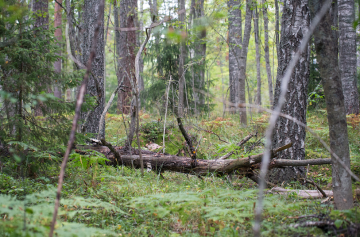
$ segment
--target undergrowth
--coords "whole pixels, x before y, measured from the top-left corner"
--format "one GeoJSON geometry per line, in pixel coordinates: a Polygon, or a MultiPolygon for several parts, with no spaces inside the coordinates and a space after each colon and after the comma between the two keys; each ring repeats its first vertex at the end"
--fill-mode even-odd
{"type": "MultiPolygon", "coordinates": [[[[231,180],[210,175],[201,179],[195,176],[168,172],[163,173],[164,178],[153,172],[146,172],[142,178],[140,172],[126,167],[114,167],[106,165],[106,158],[95,152],[88,152],[89,156],[72,153],[69,161],[64,182],[60,211],[56,229],[57,236],[251,236],[255,205],[257,198],[257,185],[246,178],[235,177],[231,180]]],[[[14,162],[13,158],[2,159],[3,170],[0,174],[0,236],[46,236],[49,230],[59,170],[60,154],[50,152],[42,155],[42,159],[49,157],[33,175],[29,176],[28,168],[23,161],[19,163],[14,162]]],[[[203,159],[214,159],[231,151],[235,152],[233,156],[238,157],[261,153],[264,145],[263,137],[267,125],[268,115],[254,115],[249,127],[243,127],[238,124],[236,116],[224,118],[214,117],[187,118],[184,122],[188,133],[195,139],[198,153],[203,159]],[[257,132],[257,136],[253,138],[242,148],[233,145],[249,134],[257,132]]],[[[334,211],[331,203],[322,204],[320,200],[307,200],[299,198],[294,192],[286,197],[275,194],[266,194],[262,230],[263,236],[326,236],[325,232],[315,227],[305,228],[294,228],[290,227],[300,216],[307,215],[327,216],[344,227],[351,222],[359,222],[359,202],[353,210],[345,212],[334,211]]],[[[148,143],[153,142],[163,146],[163,121],[143,113],[141,117],[141,146],[145,149],[148,143]]],[[[165,135],[166,153],[186,155],[186,148],[174,117],[168,115],[165,135]]],[[[107,115],[106,140],[115,145],[125,146],[126,133],[122,115],[107,115]]],[[[352,168],[356,174],[360,175],[359,161],[360,150],[359,133],[359,124],[349,116],[349,134],[352,168]]],[[[331,165],[309,167],[308,176],[324,189],[331,189],[331,165]]],[[[329,138],[325,113],[320,111],[308,113],[308,125],[313,129],[327,142],[329,138]]],[[[306,142],[306,158],[328,158],[329,154],[312,135],[308,135],[306,142]]],[[[297,189],[314,189],[294,181],[282,184],[284,188],[297,189]]],[[[354,189],[359,188],[359,183],[354,183],[354,189]]],[[[130,119],[125,115],[125,123],[130,119]]]]}

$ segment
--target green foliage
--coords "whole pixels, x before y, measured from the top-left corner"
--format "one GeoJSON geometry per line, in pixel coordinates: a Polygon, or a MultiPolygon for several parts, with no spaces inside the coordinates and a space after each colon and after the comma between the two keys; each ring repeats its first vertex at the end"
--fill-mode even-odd
{"type": "Polygon", "coordinates": [[[147,123],[146,123],[141,126],[140,131],[141,131],[143,136],[146,140],[150,142],[154,142],[159,136],[163,134],[163,127],[160,121],[152,121],[147,123]]]}
{"type": "Polygon", "coordinates": [[[75,167],[80,167],[86,170],[95,165],[105,165],[106,162],[109,161],[108,159],[104,157],[104,155],[96,151],[92,150],[87,150],[86,153],[86,155],[81,155],[75,152],[70,155],[70,165],[74,166],[75,167]]]}

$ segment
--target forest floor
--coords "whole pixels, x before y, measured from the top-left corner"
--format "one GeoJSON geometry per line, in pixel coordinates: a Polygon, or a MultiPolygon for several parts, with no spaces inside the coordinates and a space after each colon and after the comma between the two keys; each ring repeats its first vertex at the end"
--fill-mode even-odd
{"type": "MultiPolygon", "coordinates": [[[[215,177],[210,175],[201,179],[195,176],[168,172],[163,173],[163,177],[153,172],[146,172],[142,178],[139,170],[133,170],[129,168],[107,166],[103,157],[94,152],[89,156],[73,153],[67,167],[57,229],[58,236],[239,236],[251,236],[257,192],[257,184],[247,178],[235,177],[231,180],[215,177]]],[[[15,167],[12,172],[4,170],[0,173],[0,236],[46,236],[49,230],[59,170],[59,163],[47,161],[30,177],[22,177],[22,170],[15,167]]],[[[298,197],[295,192],[285,197],[277,194],[266,194],[261,233],[265,236],[327,236],[323,230],[315,227],[293,228],[292,224],[312,220],[332,220],[336,225],[326,230],[331,236],[338,234],[352,223],[360,223],[359,199],[355,201],[355,208],[344,212],[334,211],[331,201],[322,203],[322,199],[311,200],[298,197]]],[[[232,151],[236,151],[232,158],[261,153],[263,149],[264,135],[268,119],[266,114],[254,115],[248,127],[240,126],[236,115],[225,117],[215,116],[205,116],[185,119],[185,127],[196,142],[198,158],[213,159],[232,151]],[[252,132],[258,132],[257,137],[253,138],[241,149],[233,145],[252,132]]],[[[141,117],[141,145],[144,149],[152,142],[162,146],[164,118],[142,112],[141,117]]],[[[352,171],[359,176],[360,172],[360,116],[348,116],[352,171]]],[[[165,152],[171,154],[184,154],[185,147],[174,116],[168,116],[165,133],[165,152]]],[[[108,114],[106,118],[106,140],[114,145],[124,145],[126,138],[123,116],[108,114]]],[[[328,143],[329,141],[326,111],[308,112],[308,125],[314,130],[328,143]]],[[[308,178],[313,179],[323,190],[331,190],[331,165],[309,167],[308,178]]],[[[308,133],[306,141],[306,158],[310,159],[331,157],[317,139],[308,133]]],[[[314,187],[304,185],[299,180],[281,184],[286,189],[315,189],[314,187]]],[[[356,189],[360,188],[360,183],[353,182],[354,198],[356,189]]],[[[129,117],[125,117],[127,129],[129,117]]],[[[135,141],[132,146],[137,147],[135,141]]]]}

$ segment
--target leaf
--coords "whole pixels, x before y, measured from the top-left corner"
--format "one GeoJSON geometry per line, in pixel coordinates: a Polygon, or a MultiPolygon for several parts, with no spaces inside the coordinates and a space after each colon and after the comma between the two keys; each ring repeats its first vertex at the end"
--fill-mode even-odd
{"type": "Polygon", "coordinates": [[[339,229],[343,223],[343,220],[337,219],[334,223],[337,229],[339,229]]]}

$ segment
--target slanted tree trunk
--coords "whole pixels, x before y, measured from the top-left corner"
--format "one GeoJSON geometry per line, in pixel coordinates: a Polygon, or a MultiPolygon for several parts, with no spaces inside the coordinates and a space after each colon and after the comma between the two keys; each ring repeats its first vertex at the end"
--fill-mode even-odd
{"type": "Polygon", "coordinates": [[[260,56],[259,37],[259,16],[258,11],[256,6],[255,8],[255,12],[254,25],[255,42],[256,50],[256,59],[257,77],[257,89],[256,100],[256,104],[260,105],[262,104],[261,99],[261,80],[260,61],[260,56]]]}
{"type": "Polygon", "coordinates": [[[355,7],[354,0],[338,0],[339,29],[339,59],[340,73],[342,84],[345,103],[345,109],[347,114],[359,114],[359,97],[357,87],[357,77],[356,75],[357,71],[356,42],[356,32],[353,27],[353,23],[355,19],[355,7]]]}
{"type": "MultiPolygon", "coordinates": [[[[199,90],[201,91],[205,89],[205,68],[206,46],[206,28],[202,26],[201,20],[205,16],[204,7],[204,0],[191,0],[191,5],[192,25],[193,27],[200,26],[198,30],[196,30],[195,40],[194,47],[194,55],[196,59],[202,61],[198,64],[196,72],[193,72],[194,79],[194,83],[196,86],[196,90],[194,90],[194,97],[195,102],[201,107],[205,104],[205,98],[204,94],[198,91],[199,90]]],[[[196,110],[199,111],[199,109],[196,110]]]]}
{"type": "MultiPolygon", "coordinates": [[[[92,63],[92,74],[88,82],[86,90],[88,94],[96,99],[96,107],[90,111],[86,111],[82,112],[82,119],[86,120],[84,126],[84,132],[89,133],[98,133],[99,127],[99,121],[104,108],[105,95],[104,86],[104,19],[101,19],[101,25],[98,36],[96,48],[96,56],[92,63]]],[[[98,14],[104,14],[104,12],[100,13],[99,10],[103,12],[105,8],[99,9],[100,2],[96,0],[88,0],[84,2],[83,21],[82,28],[83,32],[81,42],[81,48],[82,52],[81,61],[85,66],[90,56],[92,42],[94,37],[95,29],[98,23],[98,14]]],[[[99,133],[102,139],[105,135],[105,126],[103,126],[104,130],[99,133]]]]}
{"type": "MultiPolygon", "coordinates": [[[[118,98],[117,107],[118,113],[121,111],[127,115],[130,111],[130,105],[132,97],[132,88],[130,80],[135,81],[135,58],[136,54],[135,50],[136,46],[136,31],[120,31],[118,45],[119,60],[118,73],[118,84],[125,76],[124,84],[126,92],[119,93],[118,98]]],[[[120,28],[132,28],[136,26],[137,16],[137,0],[124,0],[120,2],[120,14],[114,17],[120,17],[120,28]]]]}
{"type": "MultiPolygon", "coordinates": [[[[323,18],[314,34],[316,53],[319,70],[323,85],[326,103],[328,121],[329,125],[330,145],[331,150],[341,159],[346,166],[350,168],[350,157],[346,118],[346,110],[344,104],[344,99],[338,61],[338,43],[337,34],[333,29],[334,24],[333,20],[337,14],[337,1],[334,1],[331,9],[323,18]]],[[[332,155],[332,181],[334,196],[335,207],[338,209],[349,209],[353,207],[353,203],[351,177],[332,155]]],[[[325,0],[314,0],[312,7],[313,15],[318,11],[325,0]]]]}
{"type": "MultiPolygon", "coordinates": [[[[62,30],[61,26],[62,20],[62,10],[61,6],[57,3],[63,4],[62,3],[62,0],[58,0],[58,3],[56,1],[55,4],[54,25],[56,29],[54,34],[58,41],[60,42],[62,39],[62,30]]],[[[56,81],[53,86],[54,90],[54,96],[60,99],[61,99],[61,90],[59,85],[56,81]]],[[[56,73],[61,73],[61,59],[60,59],[54,63],[54,68],[56,73]]],[[[56,54],[61,55],[61,51],[56,54]]]]}
{"type": "MultiPolygon", "coordinates": [[[[275,91],[275,96],[274,107],[277,105],[280,92],[280,87],[282,79],[287,67],[293,56],[297,51],[303,37],[308,30],[310,19],[307,0],[285,0],[283,10],[281,30],[281,37],[278,56],[279,63],[275,91]]],[[[287,93],[285,99],[286,101],[281,112],[291,116],[306,124],[307,95],[307,91],[310,69],[309,65],[310,53],[310,47],[306,47],[308,49],[303,52],[299,61],[297,64],[291,77],[287,93]]],[[[294,122],[284,118],[280,117],[277,122],[274,130],[273,141],[274,145],[281,145],[292,142],[293,146],[289,149],[280,153],[279,156],[280,159],[286,159],[303,160],[305,157],[305,140],[306,134],[305,129],[294,122]]],[[[272,183],[287,181],[298,178],[304,174],[303,169],[299,168],[288,168],[284,169],[274,169],[270,174],[270,179],[272,183]]]]}
{"type": "Polygon", "coordinates": [[[240,62],[242,39],[242,26],[241,9],[241,5],[240,1],[230,0],[228,2],[228,28],[229,34],[228,32],[229,56],[229,80],[230,94],[229,101],[233,104],[240,103],[238,94],[240,73],[240,62]]]}
{"type": "MultiPolygon", "coordinates": [[[[179,85],[178,83],[179,89],[178,112],[178,116],[182,117],[183,116],[184,108],[184,96],[185,76],[184,64],[185,62],[186,50],[185,37],[183,37],[181,42],[180,43],[179,67],[179,85]]],[[[181,12],[179,15],[180,26],[181,34],[182,35],[186,36],[186,31],[184,31],[184,21],[186,16],[186,12],[181,12]]],[[[185,10],[185,0],[178,0],[178,10],[181,11],[185,10]]]]}
{"type": "Polygon", "coordinates": [[[268,30],[268,25],[267,4],[266,0],[262,0],[263,8],[264,29],[265,34],[264,37],[264,47],[265,55],[266,69],[268,81],[269,98],[270,104],[271,106],[273,103],[273,90],[272,79],[270,63],[269,56],[269,38],[268,34],[269,28],[268,30]]]}
{"type": "MultiPolygon", "coordinates": [[[[254,5],[252,0],[246,0],[246,9],[245,24],[244,33],[241,51],[240,62],[240,71],[239,84],[237,89],[238,93],[237,96],[236,101],[239,101],[239,103],[246,103],[245,88],[246,74],[246,66],[247,56],[251,30],[252,12],[253,5],[254,5]]],[[[240,119],[241,124],[246,125],[247,125],[247,121],[246,108],[242,108],[239,113],[240,119]]]]}

